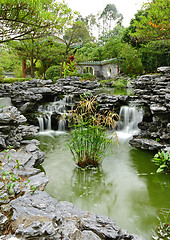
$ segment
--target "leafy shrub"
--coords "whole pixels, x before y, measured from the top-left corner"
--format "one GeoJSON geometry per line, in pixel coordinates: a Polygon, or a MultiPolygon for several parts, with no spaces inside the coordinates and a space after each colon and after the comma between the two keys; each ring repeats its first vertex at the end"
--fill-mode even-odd
{"type": "Polygon", "coordinates": [[[72,126],[73,130],[71,132],[71,140],[69,144],[70,149],[72,154],[73,154],[73,158],[77,165],[80,167],[95,166],[93,167],[99,166],[104,155],[107,149],[112,142],[112,138],[107,137],[106,131],[108,126],[114,128],[116,124],[116,120],[119,118],[117,114],[110,112],[105,113],[105,115],[100,114],[96,112],[96,105],[95,98],[91,99],[86,98],[82,97],[76,109],[70,112],[71,113],[70,118],[72,122],[71,126],[72,126]]]}
{"type": "Polygon", "coordinates": [[[28,81],[32,79],[33,78],[4,78],[0,80],[0,83],[8,83],[21,82],[28,81]]]}
{"type": "Polygon", "coordinates": [[[84,73],[86,74],[81,74],[80,78],[81,76],[81,79],[79,80],[84,81],[82,80],[87,80],[94,81],[96,78],[96,76],[92,74],[88,73],[84,73]]]}
{"type": "Polygon", "coordinates": [[[160,167],[157,170],[157,172],[164,172],[162,171],[169,172],[170,170],[170,151],[168,151],[165,153],[164,151],[160,151],[162,152],[158,152],[157,155],[156,153],[152,161],[157,165],[160,167]]]}
{"type": "Polygon", "coordinates": [[[54,78],[60,75],[60,71],[61,67],[60,65],[55,65],[50,67],[46,70],[45,75],[47,80],[48,79],[52,79],[50,80],[54,81],[54,78]]]}
{"type": "Polygon", "coordinates": [[[70,61],[70,62],[66,64],[64,61],[63,68],[63,72],[62,73],[64,77],[71,76],[75,76],[78,72],[76,67],[76,63],[74,61],[70,61]]]}
{"type": "Polygon", "coordinates": [[[113,87],[118,88],[123,88],[127,86],[127,80],[123,78],[118,78],[120,79],[116,79],[112,85],[113,87]]]}
{"type": "Polygon", "coordinates": [[[3,80],[4,76],[3,71],[3,69],[0,65],[0,81],[3,80]]]}
{"type": "Polygon", "coordinates": [[[143,73],[143,66],[141,60],[141,59],[137,50],[132,47],[132,46],[128,44],[124,44],[122,49],[120,53],[120,58],[121,56],[124,60],[122,62],[122,69],[123,73],[129,76],[135,76],[139,75],[143,73]]]}

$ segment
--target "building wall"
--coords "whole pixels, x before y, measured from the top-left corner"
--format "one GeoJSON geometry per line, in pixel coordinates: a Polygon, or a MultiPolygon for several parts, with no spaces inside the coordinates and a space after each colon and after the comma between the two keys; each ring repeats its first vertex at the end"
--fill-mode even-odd
{"type": "Polygon", "coordinates": [[[115,64],[107,63],[109,64],[99,65],[91,65],[93,64],[86,65],[88,64],[84,65],[78,65],[77,68],[79,73],[83,73],[83,69],[89,67],[93,68],[93,74],[97,76],[98,78],[103,79],[111,79],[116,75],[118,74],[117,65],[115,64]]]}

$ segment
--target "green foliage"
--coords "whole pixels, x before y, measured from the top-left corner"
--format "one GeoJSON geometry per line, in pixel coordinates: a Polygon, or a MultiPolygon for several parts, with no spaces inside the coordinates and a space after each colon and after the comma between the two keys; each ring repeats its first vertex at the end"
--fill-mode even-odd
{"type": "Polygon", "coordinates": [[[157,155],[156,153],[152,161],[153,162],[158,166],[159,166],[159,169],[158,167],[157,172],[169,172],[170,170],[170,151],[168,151],[165,153],[164,151],[160,151],[162,152],[158,152],[157,155]]]}
{"type": "Polygon", "coordinates": [[[63,68],[63,72],[62,73],[64,77],[70,76],[74,76],[77,75],[78,72],[76,67],[76,63],[74,61],[70,61],[70,62],[66,64],[64,61],[63,68]]]}
{"type": "Polygon", "coordinates": [[[135,32],[131,33],[131,36],[135,38],[139,39],[139,41],[145,41],[169,39],[170,35],[169,30],[169,1],[165,0],[157,0],[155,1],[149,2],[143,5],[144,14],[139,17],[141,18],[137,21],[136,19],[133,23],[134,28],[135,26],[135,32]]]}
{"type": "Polygon", "coordinates": [[[116,58],[117,57],[120,55],[121,57],[120,52],[122,49],[124,45],[120,40],[115,39],[111,39],[107,41],[103,48],[103,53],[104,51],[103,55],[104,59],[116,58]]]}
{"type": "Polygon", "coordinates": [[[145,72],[150,73],[156,72],[158,67],[163,66],[169,66],[170,64],[170,58],[169,45],[169,41],[167,40],[160,40],[158,41],[152,41],[146,44],[142,44],[139,50],[141,54],[141,60],[144,67],[145,72]]]}
{"type": "Polygon", "coordinates": [[[123,78],[117,78],[114,80],[114,84],[113,82],[112,87],[118,88],[122,88],[127,87],[127,80],[123,78]]]}
{"type": "Polygon", "coordinates": [[[65,23],[69,24],[69,21],[73,18],[71,9],[63,2],[55,2],[51,0],[3,0],[0,5],[0,19],[1,23],[0,36],[1,39],[0,42],[4,42],[12,40],[23,40],[30,39],[30,35],[34,34],[34,38],[38,38],[44,36],[51,35],[52,31],[54,35],[60,30],[63,30],[65,23]]]}
{"type": "Polygon", "coordinates": [[[100,165],[103,157],[105,154],[107,149],[112,142],[112,138],[109,138],[106,133],[107,127],[108,125],[114,129],[116,123],[114,119],[118,119],[118,115],[110,112],[104,115],[100,114],[96,112],[96,105],[95,98],[91,99],[82,97],[78,105],[76,110],[70,112],[70,121],[72,121],[71,125],[73,129],[71,132],[71,140],[69,144],[70,149],[74,160],[79,167],[83,167],[92,166],[96,167],[100,165]]]}
{"type": "Polygon", "coordinates": [[[20,82],[29,81],[33,79],[31,78],[2,78],[4,79],[0,80],[0,83],[8,83],[11,84],[9,83],[20,82]]]}
{"type": "Polygon", "coordinates": [[[93,81],[96,79],[96,76],[92,74],[88,73],[84,73],[86,74],[80,74],[79,76],[81,77],[80,81],[88,80],[93,81]]]}
{"type": "Polygon", "coordinates": [[[2,47],[0,47],[0,67],[2,67],[4,72],[15,72],[13,71],[21,65],[21,62],[16,54],[12,53],[9,49],[5,49],[2,47]]]}
{"type": "Polygon", "coordinates": [[[131,77],[135,75],[136,76],[142,74],[143,70],[143,66],[139,55],[138,51],[132,47],[132,46],[128,44],[124,44],[119,56],[121,56],[124,60],[122,62],[122,69],[123,73],[131,77]]]}
{"type": "MultiPolygon", "coordinates": [[[[12,150],[12,146],[9,146],[9,148],[3,151],[3,156],[0,161],[0,180],[1,184],[0,193],[0,202],[8,202],[13,199],[22,194],[24,190],[23,189],[25,185],[25,188],[30,181],[29,179],[23,179],[17,174],[16,169],[20,169],[20,163],[18,159],[14,160],[11,158],[9,150],[10,151],[12,150]],[[10,165],[12,167],[7,167],[10,165]],[[6,170],[6,166],[7,168],[9,170],[6,170]]],[[[33,194],[36,190],[37,188],[33,185],[29,186],[28,185],[31,194],[33,194]]]]}
{"type": "Polygon", "coordinates": [[[4,68],[0,66],[0,80],[1,82],[4,78],[3,69],[4,68]]]}
{"type": "Polygon", "coordinates": [[[101,46],[97,43],[86,43],[88,44],[84,44],[82,48],[78,49],[78,50],[76,54],[76,58],[77,62],[88,61],[98,61],[103,60],[103,47],[101,46]]]}
{"type": "Polygon", "coordinates": [[[45,75],[46,75],[46,79],[51,79],[52,81],[56,81],[54,79],[55,77],[60,75],[60,70],[61,66],[59,65],[55,65],[50,67],[46,70],[45,75]]]}
{"type": "Polygon", "coordinates": [[[160,239],[168,240],[170,236],[170,209],[161,209],[160,214],[159,218],[158,216],[159,223],[159,227],[158,225],[154,231],[154,236],[153,234],[152,239],[158,240],[158,239],[162,240],[160,239]]]}

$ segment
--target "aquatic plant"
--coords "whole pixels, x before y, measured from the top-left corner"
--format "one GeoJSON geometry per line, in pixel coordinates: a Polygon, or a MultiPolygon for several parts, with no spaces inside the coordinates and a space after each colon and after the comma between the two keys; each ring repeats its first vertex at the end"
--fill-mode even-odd
{"type": "Polygon", "coordinates": [[[115,132],[111,138],[106,133],[108,127],[114,129],[116,124],[116,120],[120,117],[115,113],[110,112],[110,111],[103,114],[97,113],[97,106],[96,97],[90,98],[86,97],[82,97],[78,104],[76,109],[70,112],[70,121],[72,129],[71,134],[71,140],[69,144],[70,149],[74,160],[79,167],[93,166],[96,167],[100,165],[101,161],[107,150],[109,146],[113,141],[113,136],[115,136],[115,132]]]}
{"type": "Polygon", "coordinates": [[[162,239],[166,240],[170,239],[170,209],[161,209],[160,214],[159,218],[158,216],[159,224],[156,228],[155,227],[154,233],[152,237],[152,239],[157,240],[162,239]]]}
{"type": "Polygon", "coordinates": [[[168,152],[160,151],[162,152],[157,152],[159,153],[155,154],[152,160],[152,162],[153,162],[157,165],[159,166],[159,169],[158,167],[157,172],[169,172],[170,170],[170,151],[166,151],[168,152]]]}

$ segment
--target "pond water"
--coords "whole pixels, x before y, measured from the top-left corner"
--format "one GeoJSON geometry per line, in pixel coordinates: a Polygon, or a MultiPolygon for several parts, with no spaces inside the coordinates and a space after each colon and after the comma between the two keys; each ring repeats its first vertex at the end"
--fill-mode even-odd
{"type": "Polygon", "coordinates": [[[40,141],[40,147],[46,154],[46,158],[42,166],[49,177],[50,175],[50,180],[45,190],[53,197],[59,201],[69,201],[82,209],[87,210],[113,218],[116,222],[116,224],[130,233],[134,233],[141,236],[146,240],[150,240],[154,229],[159,222],[157,218],[161,209],[170,207],[170,182],[169,175],[155,173],[156,167],[151,161],[154,153],[142,150],[138,150],[131,147],[128,143],[129,137],[123,134],[118,132],[119,142],[119,147],[114,144],[111,146],[112,152],[110,155],[106,156],[100,168],[82,170],[75,165],[71,154],[67,144],[70,138],[69,133],[54,131],[44,131],[37,136],[40,141]]]}
{"type": "Polygon", "coordinates": [[[113,95],[134,95],[134,89],[131,87],[125,88],[121,88],[105,87],[101,87],[103,88],[99,88],[95,90],[96,95],[97,94],[102,93],[113,95]]]}
{"type": "Polygon", "coordinates": [[[11,106],[12,105],[11,100],[11,98],[7,97],[2,97],[4,98],[0,98],[0,107],[11,106]]]}

